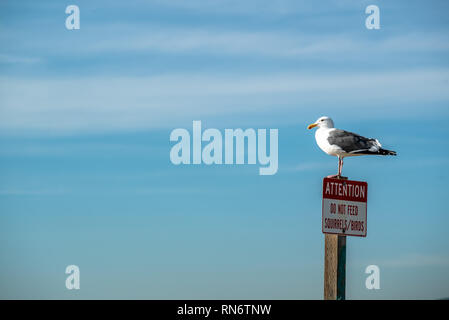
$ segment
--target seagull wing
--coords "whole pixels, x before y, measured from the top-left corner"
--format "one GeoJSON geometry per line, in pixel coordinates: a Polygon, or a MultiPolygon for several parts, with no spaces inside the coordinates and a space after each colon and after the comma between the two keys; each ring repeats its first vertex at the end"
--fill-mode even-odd
{"type": "Polygon", "coordinates": [[[349,154],[383,154],[383,151],[388,151],[381,148],[381,145],[377,139],[367,138],[354,133],[338,129],[336,129],[329,132],[328,141],[331,145],[335,145],[341,148],[345,152],[349,154]]]}

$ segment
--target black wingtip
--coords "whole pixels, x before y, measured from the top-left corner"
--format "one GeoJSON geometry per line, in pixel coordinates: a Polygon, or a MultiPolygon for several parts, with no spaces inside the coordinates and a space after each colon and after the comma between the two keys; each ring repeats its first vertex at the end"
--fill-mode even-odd
{"type": "Polygon", "coordinates": [[[395,151],[384,149],[380,149],[379,152],[382,155],[388,155],[397,156],[397,153],[395,151]]]}

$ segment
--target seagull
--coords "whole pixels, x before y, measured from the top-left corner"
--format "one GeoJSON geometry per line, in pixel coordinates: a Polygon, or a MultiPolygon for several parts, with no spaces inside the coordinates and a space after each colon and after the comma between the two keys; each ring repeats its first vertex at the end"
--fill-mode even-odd
{"type": "Polygon", "coordinates": [[[317,143],[321,150],[330,155],[338,157],[338,173],[337,177],[341,177],[341,173],[343,165],[343,160],[345,157],[365,155],[389,155],[396,156],[396,152],[391,150],[383,149],[381,145],[377,139],[370,138],[366,138],[357,134],[334,128],[334,122],[330,117],[324,116],[319,118],[316,122],[309,125],[307,129],[318,127],[315,133],[315,138],[317,143]]]}

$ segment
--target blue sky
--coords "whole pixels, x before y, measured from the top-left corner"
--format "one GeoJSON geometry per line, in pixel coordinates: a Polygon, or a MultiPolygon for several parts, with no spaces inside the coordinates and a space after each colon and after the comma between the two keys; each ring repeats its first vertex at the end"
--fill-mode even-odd
{"type": "Polygon", "coordinates": [[[336,160],[323,154],[316,146],[313,133],[304,128],[323,114],[333,118],[337,127],[379,138],[383,145],[398,152],[398,157],[363,157],[345,160],[344,175],[369,182],[367,238],[348,238],[347,297],[355,299],[449,298],[449,244],[447,207],[449,91],[449,38],[448,3],[441,1],[324,1],[312,4],[304,1],[141,1],[131,0],[123,4],[104,1],[1,1],[0,11],[0,298],[38,298],[257,299],[318,299],[322,298],[324,237],[321,231],[321,179],[336,172],[336,160]],[[193,120],[201,120],[205,128],[279,128],[279,172],[273,176],[258,176],[258,165],[228,166],[173,166],[169,160],[171,130],[181,127],[191,130],[193,120]],[[77,264],[81,271],[81,290],[69,292],[65,287],[65,266],[77,264]],[[76,3],[81,10],[81,29],[70,31],[65,28],[65,7],[76,3]],[[366,290],[364,269],[374,263],[381,269],[381,290],[366,290]],[[381,30],[365,29],[365,7],[371,4],[380,6],[381,30]]]}

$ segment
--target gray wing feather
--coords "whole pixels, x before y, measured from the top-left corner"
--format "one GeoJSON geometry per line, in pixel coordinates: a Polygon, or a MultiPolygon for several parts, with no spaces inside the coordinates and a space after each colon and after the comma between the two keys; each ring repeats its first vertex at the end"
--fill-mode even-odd
{"type": "Polygon", "coordinates": [[[379,149],[381,146],[376,139],[366,138],[354,133],[353,133],[338,129],[329,132],[328,142],[332,145],[337,145],[343,150],[348,153],[363,151],[368,151],[372,148],[379,149]]]}

